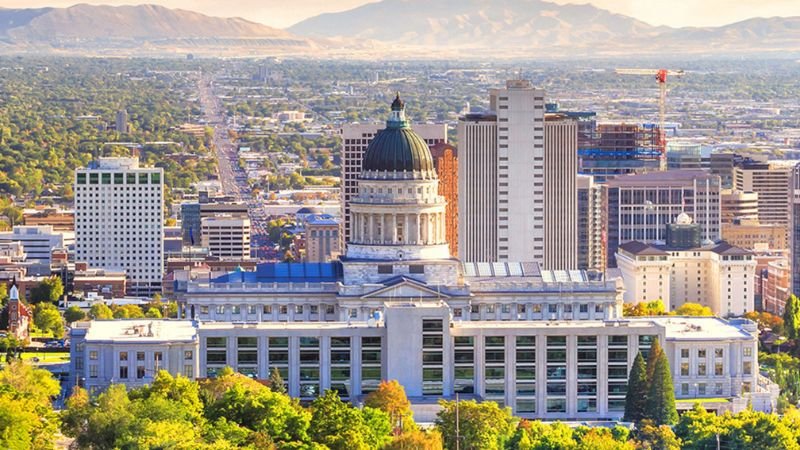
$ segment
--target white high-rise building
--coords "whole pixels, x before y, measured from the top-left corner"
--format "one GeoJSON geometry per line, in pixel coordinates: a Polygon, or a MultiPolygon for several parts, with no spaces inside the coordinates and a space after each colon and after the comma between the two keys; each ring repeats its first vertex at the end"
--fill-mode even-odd
{"type": "MultiPolygon", "coordinates": [[[[458,231],[458,253],[464,261],[489,262],[497,261],[497,234],[498,230],[497,213],[497,193],[498,187],[497,164],[497,116],[492,113],[482,114],[468,114],[459,120],[457,132],[458,136],[458,178],[459,182],[458,205],[459,216],[458,231]]],[[[509,182],[504,181],[502,186],[507,187],[509,182]]]]}
{"type": "Polygon", "coordinates": [[[547,269],[577,269],[577,124],[565,116],[555,115],[545,120],[543,90],[532,87],[528,80],[509,80],[504,88],[490,91],[490,114],[468,114],[459,120],[459,257],[466,261],[509,261],[532,260],[547,269]]]}
{"type": "MultiPolygon", "coordinates": [[[[550,270],[574,270],[578,268],[578,205],[577,176],[578,168],[577,145],[577,122],[560,115],[548,115],[545,121],[544,190],[544,232],[544,255],[543,268],[550,270]]],[[[534,188],[538,182],[534,181],[534,188]]]]}
{"type": "MultiPolygon", "coordinates": [[[[350,211],[350,200],[358,194],[357,182],[362,170],[362,161],[366,150],[373,138],[386,125],[379,123],[372,124],[345,124],[340,131],[343,145],[342,160],[341,205],[342,205],[340,238],[341,238],[340,248],[344,249],[351,232],[350,211]]],[[[414,124],[414,131],[430,146],[443,142],[447,142],[447,124],[414,124]]]]}
{"type": "Polygon", "coordinates": [[[75,208],[76,260],[86,262],[92,267],[125,271],[128,278],[129,293],[133,295],[150,295],[161,290],[163,266],[163,168],[139,168],[138,158],[100,158],[85,168],[77,169],[75,173],[75,208]]]}
{"type": "Polygon", "coordinates": [[[545,220],[544,205],[544,91],[533,87],[528,80],[508,80],[504,89],[493,89],[490,93],[490,109],[496,112],[498,132],[497,168],[498,178],[497,197],[498,241],[498,261],[533,261],[542,263],[544,259],[544,224],[545,220]]]}

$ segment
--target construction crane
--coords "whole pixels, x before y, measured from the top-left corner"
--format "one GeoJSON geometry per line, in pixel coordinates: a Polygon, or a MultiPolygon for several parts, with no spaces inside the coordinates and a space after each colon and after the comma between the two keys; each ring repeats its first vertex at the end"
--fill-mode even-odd
{"type": "Polygon", "coordinates": [[[654,69],[639,69],[619,68],[614,71],[618,74],[627,75],[644,75],[653,76],[659,85],[660,94],[659,99],[659,146],[661,151],[660,164],[660,170],[667,170],[666,151],[665,113],[666,96],[667,92],[667,76],[675,76],[680,77],[686,73],[682,70],[654,69]]]}

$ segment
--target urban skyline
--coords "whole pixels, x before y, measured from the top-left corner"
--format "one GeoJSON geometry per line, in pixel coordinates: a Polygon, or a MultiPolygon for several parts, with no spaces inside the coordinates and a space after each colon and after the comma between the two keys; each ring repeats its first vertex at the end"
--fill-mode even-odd
{"type": "MultiPolygon", "coordinates": [[[[535,0],[382,0],[302,1],[290,8],[280,5],[270,21],[302,20],[284,31],[241,19],[212,17],[179,8],[181,0],[168,5],[80,6],[69,9],[1,9],[0,50],[0,382],[0,448],[116,448],[400,450],[690,449],[750,447],[789,450],[800,448],[800,162],[800,36],[796,17],[756,19],[725,27],[669,28],[642,22],[639,15],[688,24],[775,11],[789,15],[795,6],[782,1],[695,4],[597,0],[583,5],[535,0]]],[[[191,4],[202,13],[258,17],[273,4],[191,4]]]]}

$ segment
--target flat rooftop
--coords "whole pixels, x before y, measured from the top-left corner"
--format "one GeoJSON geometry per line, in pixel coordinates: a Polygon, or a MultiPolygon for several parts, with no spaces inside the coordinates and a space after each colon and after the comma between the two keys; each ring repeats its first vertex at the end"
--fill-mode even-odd
{"type": "Polygon", "coordinates": [[[660,316],[658,317],[650,317],[642,319],[630,319],[633,320],[648,320],[666,328],[666,339],[671,340],[708,340],[712,337],[715,339],[745,339],[749,340],[753,338],[752,334],[742,328],[745,324],[740,324],[736,321],[730,322],[720,318],[714,317],[692,317],[670,316],[660,316]]]}
{"type": "Polygon", "coordinates": [[[85,338],[86,342],[142,343],[141,344],[169,342],[192,342],[197,340],[197,329],[193,321],[185,320],[177,320],[139,319],[133,320],[119,319],[117,320],[97,320],[86,323],[88,330],[85,338]]]}

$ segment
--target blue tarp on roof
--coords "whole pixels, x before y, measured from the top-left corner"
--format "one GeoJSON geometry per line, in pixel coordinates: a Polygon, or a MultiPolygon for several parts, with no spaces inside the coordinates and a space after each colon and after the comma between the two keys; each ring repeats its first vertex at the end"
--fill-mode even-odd
{"type": "Polygon", "coordinates": [[[255,271],[243,271],[239,269],[228,273],[212,280],[213,283],[238,283],[242,282],[251,283],[262,282],[266,283],[275,282],[334,282],[339,280],[343,274],[340,262],[330,263],[268,263],[258,264],[255,271]]]}

